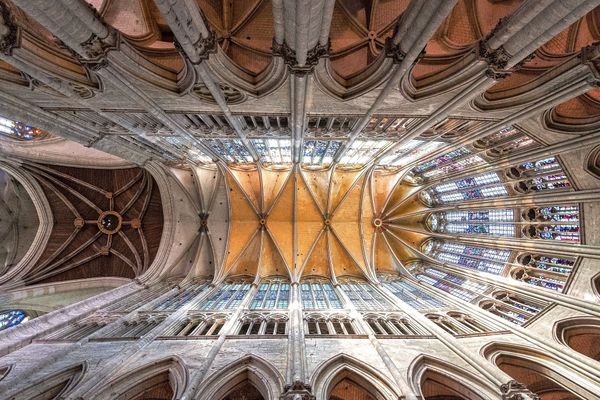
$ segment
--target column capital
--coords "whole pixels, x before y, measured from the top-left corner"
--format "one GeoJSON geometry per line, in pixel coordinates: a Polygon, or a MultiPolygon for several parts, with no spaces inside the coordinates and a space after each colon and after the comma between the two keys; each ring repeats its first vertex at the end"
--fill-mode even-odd
{"type": "Polygon", "coordinates": [[[513,380],[501,385],[500,388],[502,395],[502,400],[539,400],[539,396],[529,391],[525,385],[514,380],[513,380]]]}
{"type": "Polygon", "coordinates": [[[0,3],[0,53],[6,55],[11,55],[13,48],[17,47],[18,39],[18,28],[14,21],[11,13],[7,5],[0,3]]]}
{"type": "Polygon", "coordinates": [[[310,385],[301,381],[297,380],[290,384],[285,385],[283,394],[280,396],[280,400],[314,400],[317,398],[312,394],[312,390],[310,385]]]}
{"type": "Polygon", "coordinates": [[[272,48],[274,56],[282,57],[284,61],[288,66],[288,68],[292,74],[305,75],[309,73],[312,73],[320,58],[324,58],[329,56],[330,41],[326,45],[316,44],[312,49],[308,50],[306,64],[302,66],[299,65],[296,55],[296,51],[289,46],[285,40],[281,43],[278,43],[274,38],[272,48]]]}

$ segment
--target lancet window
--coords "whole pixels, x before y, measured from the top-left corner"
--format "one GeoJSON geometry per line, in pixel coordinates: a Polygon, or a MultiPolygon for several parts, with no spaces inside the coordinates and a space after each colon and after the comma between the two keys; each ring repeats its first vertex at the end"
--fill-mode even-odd
{"type": "Polygon", "coordinates": [[[397,335],[408,336],[425,335],[426,333],[406,316],[395,314],[386,315],[378,314],[367,314],[362,317],[367,323],[375,335],[397,335]]]}
{"type": "Polygon", "coordinates": [[[346,151],[340,162],[341,165],[350,167],[355,166],[362,166],[369,162],[384,148],[392,142],[383,140],[355,140],[346,151]]]}
{"type": "Polygon", "coordinates": [[[287,327],[288,317],[284,314],[256,314],[252,313],[246,315],[242,318],[238,329],[237,334],[242,335],[282,335],[287,333],[287,327]]]}
{"type": "Polygon", "coordinates": [[[35,140],[39,140],[44,138],[48,136],[47,132],[43,130],[26,124],[18,121],[14,121],[1,117],[0,118],[0,136],[7,137],[13,139],[26,141],[35,140]]]}
{"type": "Polygon", "coordinates": [[[333,140],[304,140],[302,162],[304,166],[313,167],[321,167],[319,168],[328,167],[333,161],[334,157],[342,142],[333,140]]]}
{"type": "Polygon", "coordinates": [[[344,292],[356,308],[360,310],[380,310],[391,309],[392,307],[389,301],[384,298],[378,291],[369,284],[365,282],[349,281],[345,282],[342,282],[340,286],[344,292]]]}
{"type": "Polygon", "coordinates": [[[553,256],[527,253],[517,256],[517,262],[511,270],[511,276],[515,279],[520,280],[528,284],[562,292],[569,277],[576,263],[576,258],[553,256]]]}
{"type": "Polygon", "coordinates": [[[269,139],[252,139],[251,142],[256,150],[261,161],[266,164],[271,164],[278,165],[291,163],[292,159],[291,143],[291,139],[281,139],[271,138],[269,139]]]}
{"type": "Polygon", "coordinates": [[[200,284],[191,284],[186,287],[182,288],[179,292],[172,295],[155,306],[153,309],[158,311],[169,310],[176,310],[185,305],[191,300],[197,296],[208,286],[205,282],[200,284]]]}
{"type": "Polygon", "coordinates": [[[82,321],[77,321],[73,324],[65,327],[47,335],[44,339],[51,340],[55,340],[78,341],[95,333],[105,326],[110,322],[112,322],[111,319],[102,318],[97,319],[92,317],[93,318],[88,318],[82,321]]]}
{"type": "Polygon", "coordinates": [[[470,246],[455,242],[444,242],[437,240],[430,240],[424,245],[423,250],[424,253],[442,262],[451,264],[497,275],[501,274],[510,258],[512,252],[507,250],[503,250],[481,247],[470,246]]]}
{"type": "Polygon", "coordinates": [[[522,324],[534,317],[548,305],[548,303],[536,300],[533,300],[517,294],[501,291],[492,294],[493,301],[486,300],[480,303],[480,307],[489,311],[505,319],[517,324],[522,324]]]}
{"type": "Polygon", "coordinates": [[[106,311],[118,313],[128,313],[144,305],[165,293],[170,288],[163,286],[156,286],[151,288],[142,290],[135,293],[122,299],[121,299],[107,307],[106,311]]]}
{"type": "Polygon", "coordinates": [[[290,290],[290,286],[289,282],[278,280],[273,280],[269,281],[263,282],[258,286],[258,289],[250,304],[250,309],[287,309],[289,304],[290,290]]]}
{"type": "Polygon", "coordinates": [[[446,306],[442,301],[432,296],[418,287],[414,283],[403,280],[387,280],[382,283],[391,293],[405,303],[418,310],[421,310],[435,308],[442,308],[446,306]]]}
{"type": "Polygon", "coordinates": [[[342,309],[342,303],[332,285],[328,282],[313,281],[311,282],[303,282],[300,286],[300,291],[302,303],[304,309],[342,309]]]}
{"type": "Polygon", "coordinates": [[[224,160],[229,163],[237,164],[252,163],[253,159],[249,151],[241,140],[237,139],[209,139],[205,141],[215,153],[224,160]]]}
{"type": "Polygon", "coordinates": [[[472,281],[468,279],[449,273],[447,273],[431,266],[425,266],[422,273],[416,273],[416,278],[420,281],[440,289],[452,295],[465,301],[470,302],[477,298],[487,290],[488,286],[482,283],[472,281]]]}
{"type": "Polygon", "coordinates": [[[443,141],[417,140],[411,140],[381,159],[380,165],[389,166],[402,166],[411,163],[424,156],[433,152],[447,144],[443,141]]]}
{"type": "Polygon", "coordinates": [[[305,317],[305,332],[310,335],[351,335],[357,333],[352,319],[344,315],[334,315],[310,314],[305,317]]]}
{"type": "Polygon", "coordinates": [[[0,331],[16,326],[30,319],[25,311],[21,310],[9,310],[0,312],[0,331]]]}
{"type": "Polygon", "coordinates": [[[166,332],[163,336],[215,336],[220,333],[227,319],[226,315],[218,314],[189,314],[185,321],[171,330],[170,332],[166,332]]]}
{"type": "Polygon", "coordinates": [[[579,207],[576,205],[559,205],[534,208],[531,208],[523,212],[523,219],[530,223],[523,228],[524,236],[537,239],[576,242],[580,242],[579,207]]]}
{"type": "Polygon", "coordinates": [[[468,149],[463,147],[457,149],[444,154],[429,161],[419,164],[411,171],[412,181],[417,182],[423,180],[432,179],[449,174],[459,172],[468,167],[476,165],[482,164],[486,161],[478,155],[474,154],[468,149]]]}
{"type": "Polygon", "coordinates": [[[431,229],[436,232],[458,234],[480,234],[493,236],[510,237],[515,237],[515,216],[512,209],[493,209],[491,210],[457,211],[439,212],[432,214],[429,219],[429,224],[431,229]]]}
{"type": "Polygon", "coordinates": [[[237,308],[242,302],[251,287],[251,284],[247,282],[225,282],[207,298],[199,308],[202,310],[228,310],[237,308]]]}

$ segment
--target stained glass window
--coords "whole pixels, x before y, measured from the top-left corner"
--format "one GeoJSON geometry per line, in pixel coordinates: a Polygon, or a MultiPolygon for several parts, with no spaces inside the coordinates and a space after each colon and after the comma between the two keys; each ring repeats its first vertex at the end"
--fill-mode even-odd
{"type": "Polygon", "coordinates": [[[531,238],[537,238],[545,240],[553,240],[573,242],[580,242],[579,209],[578,205],[566,205],[564,206],[549,206],[529,209],[525,214],[527,219],[532,224],[524,228],[524,233],[531,238]]]}
{"type": "Polygon", "coordinates": [[[505,319],[517,324],[523,324],[543,310],[547,304],[543,304],[540,302],[535,302],[531,300],[515,294],[511,294],[503,292],[493,294],[494,301],[485,301],[480,304],[481,307],[505,319]]]}
{"type": "Polygon", "coordinates": [[[331,284],[327,282],[306,282],[300,284],[300,291],[302,303],[305,309],[324,309],[331,308],[340,309],[342,308],[342,304],[335,290],[331,284]]]}
{"type": "Polygon", "coordinates": [[[0,135],[8,137],[19,140],[37,140],[42,139],[48,136],[47,132],[43,130],[26,124],[22,122],[17,121],[13,121],[2,117],[0,117],[0,135]]]}
{"type": "Polygon", "coordinates": [[[30,319],[29,318],[26,313],[22,310],[11,310],[7,311],[0,312],[0,331],[16,326],[30,319]]]}
{"type": "Polygon", "coordinates": [[[515,267],[511,274],[513,278],[520,280],[528,284],[546,288],[554,291],[562,292],[566,282],[571,273],[576,262],[575,258],[540,255],[525,254],[518,258],[519,264],[524,267],[515,267]]]}
{"type": "Polygon", "coordinates": [[[205,142],[213,149],[213,151],[228,163],[252,163],[253,159],[249,151],[240,139],[210,139],[205,142]]]}
{"type": "Polygon", "coordinates": [[[200,307],[201,310],[213,310],[234,309],[238,307],[241,303],[251,287],[251,283],[240,282],[236,283],[224,283],[212,294],[208,297],[200,307]]]}
{"type": "Polygon", "coordinates": [[[380,140],[355,140],[346,151],[340,162],[341,165],[352,166],[361,166],[366,164],[372,160],[382,149],[391,143],[390,141],[380,140]]]}
{"type": "Polygon", "coordinates": [[[250,309],[287,309],[289,304],[290,286],[289,282],[277,281],[272,281],[268,282],[264,282],[259,285],[258,290],[253,299],[250,305],[250,309]]]}
{"type": "Polygon", "coordinates": [[[410,282],[401,280],[394,280],[392,281],[387,281],[383,282],[384,286],[395,296],[405,303],[414,308],[420,310],[435,308],[444,308],[444,303],[438,299],[430,295],[410,282]]]}
{"type": "Polygon", "coordinates": [[[307,166],[312,166],[327,167],[333,162],[333,158],[342,143],[340,141],[326,140],[305,140],[303,150],[302,163],[307,166]]]}
{"type": "Polygon", "coordinates": [[[447,144],[445,142],[437,141],[411,140],[381,159],[380,165],[391,166],[403,166],[409,164],[426,155],[429,154],[442,147],[447,144]]]}
{"type": "Polygon", "coordinates": [[[488,289],[487,285],[480,283],[471,281],[465,278],[452,274],[441,271],[433,267],[427,266],[424,270],[425,274],[418,274],[417,279],[432,286],[436,287],[452,295],[468,302],[472,301],[488,289]]]}
{"type": "Polygon", "coordinates": [[[498,209],[496,210],[456,211],[433,213],[429,220],[429,224],[432,230],[439,232],[458,234],[480,234],[505,237],[515,237],[514,212],[510,209],[498,209]]]}
{"type": "Polygon", "coordinates": [[[255,148],[261,161],[267,164],[276,164],[274,165],[288,164],[292,162],[291,139],[252,139],[251,141],[255,148]]]}
{"type": "Polygon", "coordinates": [[[511,251],[471,246],[453,242],[446,242],[442,243],[433,241],[429,241],[430,246],[429,250],[425,249],[425,253],[430,255],[442,262],[490,273],[498,275],[502,272],[511,255],[511,251]]]}
{"type": "Polygon", "coordinates": [[[344,292],[357,309],[362,310],[369,310],[373,311],[378,310],[388,309],[392,308],[390,303],[368,283],[358,282],[349,282],[341,284],[341,287],[344,292]]]}
{"type": "Polygon", "coordinates": [[[179,292],[169,297],[159,304],[153,308],[156,310],[176,310],[185,305],[191,300],[203,291],[207,286],[206,284],[192,284],[179,292]]]}

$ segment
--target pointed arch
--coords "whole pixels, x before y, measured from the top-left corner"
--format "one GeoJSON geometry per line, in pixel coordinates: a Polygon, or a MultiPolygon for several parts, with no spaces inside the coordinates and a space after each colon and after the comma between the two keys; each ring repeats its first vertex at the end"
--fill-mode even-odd
{"type": "Polygon", "coordinates": [[[227,365],[221,369],[215,372],[202,384],[202,388],[195,398],[197,400],[217,400],[226,399],[227,395],[243,387],[249,385],[258,391],[264,399],[277,399],[283,391],[284,383],[283,378],[276,368],[264,359],[254,355],[249,355],[227,365]]]}
{"type": "Polygon", "coordinates": [[[557,360],[549,354],[543,353],[531,348],[517,345],[493,342],[485,346],[482,350],[483,355],[505,373],[520,383],[524,384],[529,390],[544,399],[560,398],[571,399],[586,399],[595,397],[597,387],[591,381],[587,381],[578,373],[568,366],[557,360]]]}
{"type": "Polygon", "coordinates": [[[408,370],[408,374],[412,388],[414,393],[421,396],[425,400],[449,399],[456,400],[486,400],[498,398],[499,395],[493,387],[465,370],[433,357],[429,356],[421,355],[412,362],[408,370]]]}
{"type": "Polygon", "coordinates": [[[7,365],[0,367],[0,381],[1,381],[8,375],[11,370],[13,366],[12,363],[11,365],[7,365]]]}
{"type": "Polygon", "coordinates": [[[117,400],[140,400],[145,398],[150,395],[155,396],[151,398],[170,400],[180,398],[187,384],[188,374],[187,368],[183,360],[177,357],[170,357],[165,359],[155,361],[130,371],[125,371],[120,378],[111,381],[100,388],[94,398],[100,400],[106,399],[117,400]]]}
{"type": "Polygon", "coordinates": [[[318,400],[327,400],[331,398],[332,393],[338,384],[346,384],[351,387],[356,387],[363,392],[371,395],[370,400],[390,400],[402,397],[401,391],[388,378],[372,367],[355,358],[345,354],[340,354],[321,364],[315,371],[310,380],[313,392],[318,400]]]}
{"type": "Polygon", "coordinates": [[[597,343],[600,343],[600,319],[589,317],[575,317],[566,319],[556,322],[554,331],[556,339],[561,343],[580,353],[597,361],[600,361],[600,348],[597,343]]]}
{"type": "MultiPolygon", "coordinates": [[[[53,400],[63,396],[71,391],[79,384],[87,369],[87,363],[84,362],[65,369],[53,375],[47,376],[22,391],[11,397],[10,395],[6,398],[15,399],[42,400],[53,400]]],[[[2,377],[2,373],[0,369],[0,378],[2,377]]]]}

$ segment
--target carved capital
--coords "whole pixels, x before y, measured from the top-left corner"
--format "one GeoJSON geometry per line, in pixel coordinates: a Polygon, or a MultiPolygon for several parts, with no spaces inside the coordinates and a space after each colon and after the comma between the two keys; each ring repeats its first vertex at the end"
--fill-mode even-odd
{"type": "Polygon", "coordinates": [[[107,55],[110,51],[118,49],[120,38],[118,32],[112,29],[110,33],[106,38],[102,39],[93,34],[85,41],[80,44],[84,52],[83,57],[80,57],[81,61],[85,64],[92,70],[97,71],[104,68],[108,65],[107,55]]]}
{"type": "Polygon", "coordinates": [[[302,66],[298,65],[295,51],[289,47],[285,41],[280,44],[273,40],[272,50],[274,56],[282,57],[287,65],[291,73],[296,74],[304,75],[312,72],[317,64],[320,58],[328,57],[329,52],[330,42],[325,47],[319,43],[307,52],[307,57],[306,64],[302,66]]]}
{"type": "Polygon", "coordinates": [[[502,400],[523,400],[527,399],[534,400],[539,400],[539,396],[531,392],[525,385],[514,380],[512,380],[500,386],[500,390],[502,394],[502,400]]]}
{"type": "Polygon", "coordinates": [[[13,48],[17,47],[18,37],[18,28],[13,19],[10,10],[6,4],[0,3],[0,53],[7,55],[11,55],[13,48]]]}
{"type": "Polygon", "coordinates": [[[479,41],[478,48],[477,52],[478,58],[486,62],[489,66],[498,70],[504,69],[508,63],[511,57],[509,53],[502,46],[495,50],[490,50],[487,44],[488,38],[479,41]]]}
{"type": "Polygon", "coordinates": [[[385,42],[385,53],[386,57],[393,59],[394,64],[398,64],[402,62],[406,56],[406,53],[402,51],[400,45],[394,45],[392,39],[393,38],[387,38],[385,42]]]}
{"type": "Polygon", "coordinates": [[[280,397],[280,400],[315,400],[316,398],[312,393],[310,385],[300,381],[295,381],[294,383],[286,385],[283,393],[280,397]]]}

